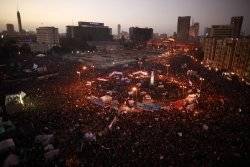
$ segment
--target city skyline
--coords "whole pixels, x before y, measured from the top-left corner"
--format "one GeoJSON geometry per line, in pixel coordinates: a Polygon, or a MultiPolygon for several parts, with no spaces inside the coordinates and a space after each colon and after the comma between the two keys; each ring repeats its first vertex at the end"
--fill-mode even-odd
{"type": "MultiPolygon", "coordinates": [[[[63,2],[56,0],[52,2],[45,0],[41,2],[27,0],[25,1],[20,1],[18,7],[22,16],[23,29],[35,31],[35,28],[42,26],[53,26],[58,27],[60,33],[64,33],[67,25],[77,25],[77,21],[90,21],[103,22],[112,28],[112,33],[117,34],[117,24],[121,24],[122,30],[128,31],[128,28],[133,26],[144,27],[152,27],[156,33],[166,33],[171,34],[177,30],[177,22],[178,16],[191,16],[191,20],[193,20],[200,23],[200,34],[202,34],[205,27],[210,27],[211,25],[222,24],[230,24],[231,17],[236,16],[244,16],[242,31],[246,32],[246,34],[250,34],[250,15],[247,10],[250,5],[250,2],[246,0],[242,0],[238,1],[232,0],[225,2],[227,0],[222,0],[219,2],[214,0],[208,1],[203,0],[199,1],[195,0],[190,1],[184,5],[184,0],[167,1],[159,0],[152,2],[148,0],[141,0],[135,1],[127,0],[126,2],[110,0],[101,5],[99,0],[95,0],[88,2],[79,0],[75,0],[68,2],[63,2]],[[61,13],[68,13],[62,17],[61,13]],[[211,15],[211,11],[213,11],[213,15],[211,15]],[[148,14],[150,10],[150,16],[148,14]]],[[[4,0],[1,2],[0,19],[0,29],[1,31],[6,29],[6,24],[9,23],[14,24],[16,30],[18,29],[16,16],[17,6],[17,0],[10,1],[4,0]]]]}

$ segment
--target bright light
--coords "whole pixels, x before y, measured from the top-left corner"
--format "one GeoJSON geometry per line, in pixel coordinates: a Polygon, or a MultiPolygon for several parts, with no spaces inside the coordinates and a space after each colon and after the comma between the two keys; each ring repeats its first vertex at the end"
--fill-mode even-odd
{"type": "Polygon", "coordinates": [[[83,66],[82,69],[85,70],[88,68],[85,66],[83,66]]]}
{"type": "Polygon", "coordinates": [[[170,64],[166,64],[166,67],[170,67],[170,64]]]}
{"type": "Polygon", "coordinates": [[[135,88],[134,86],[132,89],[133,92],[136,92],[137,90],[136,86],[135,88]]]}
{"type": "Polygon", "coordinates": [[[21,93],[19,96],[20,103],[23,105],[24,105],[24,103],[21,93]]]}
{"type": "Polygon", "coordinates": [[[79,71],[75,72],[79,75],[82,73],[79,71]]]}
{"type": "Polygon", "coordinates": [[[204,78],[200,78],[200,81],[204,81],[204,78]]]}
{"type": "Polygon", "coordinates": [[[4,35],[1,35],[2,40],[4,37],[4,35]]]}

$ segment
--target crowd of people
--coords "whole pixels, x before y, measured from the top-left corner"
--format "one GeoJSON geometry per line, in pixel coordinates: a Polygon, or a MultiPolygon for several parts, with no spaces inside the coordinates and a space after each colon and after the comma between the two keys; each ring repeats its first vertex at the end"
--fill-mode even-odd
{"type": "MultiPolygon", "coordinates": [[[[180,76],[184,75],[186,69],[180,66],[184,63],[188,63],[188,67],[198,71],[206,80],[202,88],[197,107],[192,111],[172,109],[152,112],[147,111],[137,112],[120,113],[116,110],[90,104],[86,99],[90,92],[84,84],[78,84],[86,77],[80,78],[75,74],[75,69],[65,71],[71,71],[50,80],[33,82],[29,84],[19,85],[22,90],[26,92],[27,96],[24,100],[24,105],[20,111],[11,113],[8,118],[15,126],[15,130],[11,131],[0,136],[0,142],[5,139],[12,138],[16,146],[1,154],[0,163],[4,165],[9,154],[18,156],[20,166],[144,166],[244,166],[250,163],[250,133],[248,129],[250,122],[248,98],[250,89],[244,85],[225,81],[215,72],[209,72],[205,69],[190,62],[181,62],[177,59],[172,62],[171,74],[180,76]],[[224,98],[214,98],[220,95],[224,98]],[[220,86],[223,81],[224,89],[220,86]],[[37,142],[41,139],[45,142],[37,142]]],[[[85,76],[90,80],[98,75],[109,73],[113,70],[96,70],[85,76]]],[[[158,64],[151,66],[157,68],[158,64]]]]}

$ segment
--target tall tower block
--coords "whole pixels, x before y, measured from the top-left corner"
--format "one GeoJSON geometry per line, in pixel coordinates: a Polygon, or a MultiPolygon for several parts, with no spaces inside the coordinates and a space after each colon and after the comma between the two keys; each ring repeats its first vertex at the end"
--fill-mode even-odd
{"type": "Polygon", "coordinates": [[[21,17],[20,12],[18,10],[17,13],[18,25],[19,33],[23,32],[22,28],[21,17]]]}

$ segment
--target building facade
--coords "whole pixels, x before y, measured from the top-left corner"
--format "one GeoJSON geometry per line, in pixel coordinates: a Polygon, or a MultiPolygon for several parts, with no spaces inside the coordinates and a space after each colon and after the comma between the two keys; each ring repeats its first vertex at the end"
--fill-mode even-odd
{"type": "Polygon", "coordinates": [[[58,28],[52,27],[40,27],[36,29],[37,33],[37,42],[38,44],[49,45],[47,46],[51,47],[59,45],[59,37],[58,28]]]}
{"type": "Polygon", "coordinates": [[[195,23],[190,27],[189,36],[193,38],[197,38],[199,35],[199,26],[200,28],[199,23],[195,23]]]}
{"type": "Polygon", "coordinates": [[[232,35],[232,26],[230,25],[214,25],[211,27],[210,36],[211,37],[223,37],[221,38],[231,37],[232,35]]]}
{"type": "Polygon", "coordinates": [[[250,38],[224,38],[212,37],[208,37],[204,39],[204,47],[203,45],[204,53],[204,63],[211,66],[211,67],[232,72],[250,81],[250,38]]]}
{"type": "Polygon", "coordinates": [[[153,38],[153,29],[151,28],[144,28],[134,27],[130,27],[129,30],[129,37],[131,41],[136,42],[146,42],[153,38]]]}
{"type": "Polygon", "coordinates": [[[232,32],[232,36],[235,37],[240,37],[241,33],[241,30],[243,22],[243,16],[238,16],[236,17],[232,17],[231,20],[232,32]]]}
{"type": "Polygon", "coordinates": [[[182,17],[178,17],[177,30],[177,40],[183,41],[187,41],[189,39],[189,35],[190,23],[191,16],[186,16],[182,17]]]}
{"type": "Polygon", "coordinates": [[[78,22],[78,26],[67,26],[66,29],[66,37],[68,38],[72,38],[85,41],[108,41],[112,40],[112,29],[107,26],[104,26],[104,23],[90,22],[78,22]]]}

